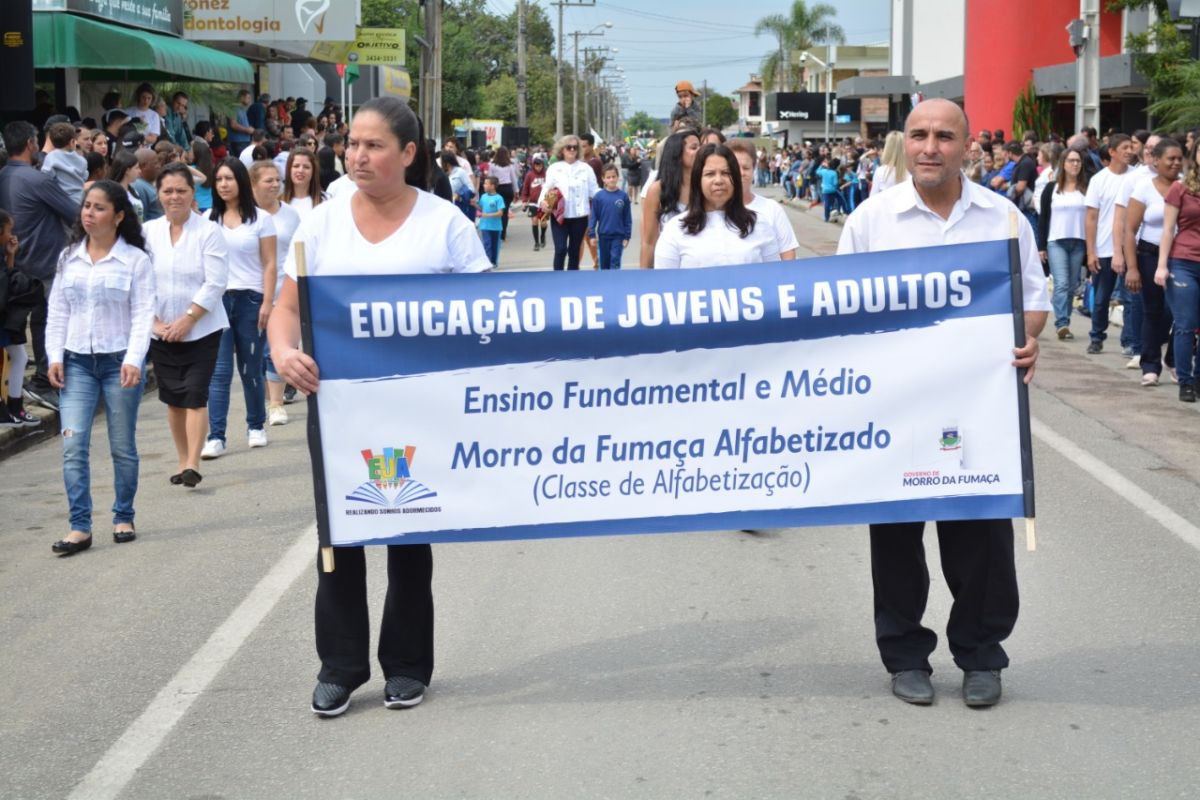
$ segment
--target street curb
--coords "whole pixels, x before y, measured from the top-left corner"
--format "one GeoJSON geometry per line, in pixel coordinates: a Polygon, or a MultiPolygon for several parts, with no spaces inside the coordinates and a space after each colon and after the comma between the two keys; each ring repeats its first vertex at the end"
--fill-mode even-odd
{"type": "MultiPolygon", "coordinates": [[[[41,420],[41,425],[36,428],[10,428],[0,429],[0,462],[45,441],[58,436],[61,430],[58,412],[33,403],[26,403],[26,410],[41,420]]],[[[152,367],[147,366],[144,388],[143,403],[148,395],[157,393],[157,383],[152,367]]],[[[97,410],[97,416],[104,411],[102,402],[97,410]]]]}

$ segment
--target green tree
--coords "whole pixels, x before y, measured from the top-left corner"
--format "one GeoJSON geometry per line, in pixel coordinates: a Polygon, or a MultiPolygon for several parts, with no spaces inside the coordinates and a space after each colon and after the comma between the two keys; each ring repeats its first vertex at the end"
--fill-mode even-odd
{"type": "Polygon", "coordinates": [[[811,7],[803,0],[794,0],[788,14],[771,14],[757,21],[754,31],[755,35],[769,34],[775,36],[778,47],[766,55],[760,67],[765,91],[772,91],[778,86],[782,92],[799,83],[801,72],[800,64],[791,63],[790,53],[797,50],[806,50],[817,44],[845,43],[845,31],[834,20],[838,9],[827,3],[815,3],[811,7]]]}
{"type": "Polygon", "coordinates": [[[652,117],[645,111],[637,111],[625,120],[625,127],[632,133],[640,131],[650,131],[650,135],[654,138],[662,138],[666,133],[666,126],[656,119],[652,117]]]}
{"type": "Polygon", "coordinates": [[[1158,126],[1165,128],[1193,127],[1200,123],[1200,67],[1192,57],[1189,39],[1172,18],[1167,0],[1110,0],[1107,7],[1113,11],[1141,9],[1153,7],[1158,15],[1155,23],[1147,32],[1127,35],[1127,47],[1134,55],[1135,68],[1149,81],[1149,111],[1158,126]]]}
{"type": "Polygon", "coordinates": [[[738,119],[737,107],[732,99],[726,96],[710,91],[705,97],[705,110],[707,125],[720,130],[733,125],[738,119]]]}

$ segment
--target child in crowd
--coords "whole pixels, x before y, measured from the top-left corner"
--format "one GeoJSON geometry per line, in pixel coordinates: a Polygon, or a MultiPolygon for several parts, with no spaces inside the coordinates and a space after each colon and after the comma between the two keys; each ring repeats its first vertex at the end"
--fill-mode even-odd
{"type": "Polygon", "coordinates": [[[816,172],[817,176],[820,182],[822,201],[824,205],[824,221],[830,223],[831,215],[838,215],[841,207],[839,189],[839,175],[837,167],[841,164],[835,159],[831,160],[825,156],[816,172]]]}
{"type": "Polygon", "coordinates": [[[598,243],[598,261],[600,270],[620,269],[623,250],[628,244],[632,234],[632,222],[631,209],[628,196],[619,189],[620,174],[617,164],[611,163],[603,168],[602,175],[604,190],[593,196],[588,235],[589,239],[598,243]]]}
{"type": "Polygon", "coordinates": [[[498,181],[495,177],[489,176],[484,179],[484,193],[479,200],[478,224],[486,254],[494,267],[498,267],[501,233],[503,228],[502,215],[507,213],[504,200],[497,192],[498,181]]]}
{"type": "Polygon", "coordinates": [[[3,252],[4,269],[0,271],[0,344],[4,349],[8,364],[7,402],[0,406],[0,428],[19,427],[37,427],[41,421],[24,409],[22,384],[27,360],[25,329],[28,316],[42,296],[43,289],[40,281],[14,269],[19,242],[13,232],[14,224],[12,216],[0,209],[0,252],[3,252]]]}

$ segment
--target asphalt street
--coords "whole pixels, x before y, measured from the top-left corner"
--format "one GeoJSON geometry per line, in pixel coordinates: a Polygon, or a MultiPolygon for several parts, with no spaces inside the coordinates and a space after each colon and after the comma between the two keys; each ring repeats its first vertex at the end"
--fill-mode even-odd
{"type": "MultiPolygon", "coordinates": [[[[1173,384],[1144,390],[1118,353],[1085,356],[1084,320],[1076,320],[1074,343],[1046,337],[1032,395],[1039,547],[1028,553],[1019,523],[1016,554],[1023,602],[1000,706],[968,710],[958,697],[961,678],[942,641],[934,658],[935,705],[911,707],[893,698],[873,642],[867,530],[863,526],[448,545],[435,547],[438,665],[424,705],[408,711],[384,710],[380,675],[357,691],[345,717],[319,721],[307,709],[317,669],[312,629],[316,545],[302,402],[288,407],[291,424],[269,429],[269,447],[247,450],[238,391],[234,391],[229,454],[203,466],[204,481],[195,491],[167,484],[175,462],[162,404],[151,394],[142,403],[138,440],[142,462],[135,544],[114,545],[107,531],[113,479],[101,420],[92,437],[96,543],[90,551],[62,560],[48,546],[67,531],[59,443],[50,439],[2,462],[0,596],[0,797],[7,798],[643,798],[1192,798],[1200,785],[1196,738],[1200,715],[1200,456],[1197,408],[1177,402],[1173,384]]],[[[504,268],[548,268],[550,253],[533,254],[527,221],[517,218],[502,254],[504,268]]],[[[790,211],[807,254],[831,252],[839,227],[790,211]]],[[[926,624],[944,630],[950,601],[931,534],[927,539],[933,584],[926,624]]],[[[380,608],[385,573],[381,552],[372,552],[369,567],[374,611],[380,608]]],[[[636,267],[636,241],[625,256],[636,267]]]]}

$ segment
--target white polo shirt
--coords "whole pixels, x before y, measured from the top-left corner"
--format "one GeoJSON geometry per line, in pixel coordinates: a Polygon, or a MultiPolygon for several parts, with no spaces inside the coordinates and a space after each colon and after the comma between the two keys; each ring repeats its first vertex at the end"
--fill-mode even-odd
{"type": "Polygon", "coordinates": [[[1105,168],[1093,176],[1089,182],[1085,200],[1086,208],[1099,210],[1095,247],[1096,256],[1100,258],[1111,258],[1114,253],[1112,234],[1116,200],[1125,181],[1131,173],[1128,169],[1119,174],[1113,173],[1110,168],[1105,168]]]}
{"type": "Polygon", "coordinates": [[[1000,240],[1008,238],[1010,212],[1015,212],[1019,228],[1019,249],[1022,271],[1024,311],[1050,311],[1050,305],[1046,279],[1039,257],[1034,233],[1027,219],[1004,197],[960,176],[962,192],[948,219],[944,219],[927,207],[918,194],[910,178],[885,192],[868,198],[846,220],[837,250],[838,254],[848,254],[1000,240]]]}

